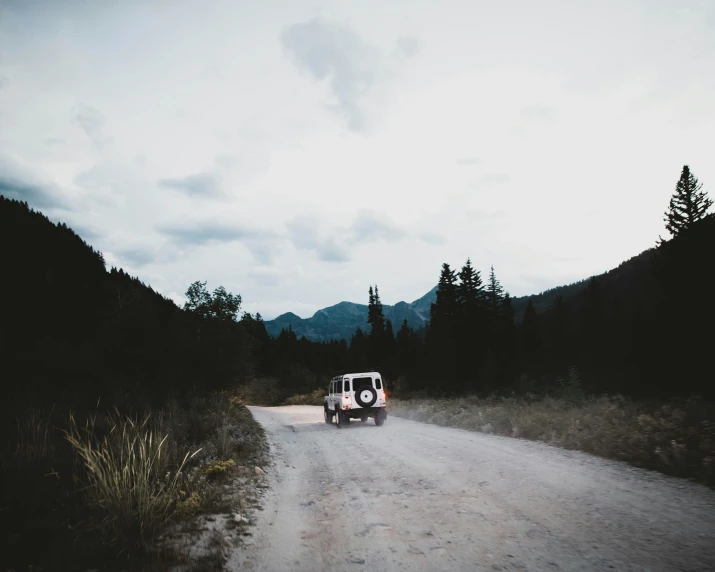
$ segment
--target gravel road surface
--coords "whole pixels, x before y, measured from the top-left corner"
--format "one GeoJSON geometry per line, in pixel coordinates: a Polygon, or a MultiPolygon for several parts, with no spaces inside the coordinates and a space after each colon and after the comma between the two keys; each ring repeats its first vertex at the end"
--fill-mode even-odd
{"type": "Polygon", "coordinates": [[[289,406],[272,408],[250,407],[255,417],[266,429],[273,456],[273,466],[267,468],[269,488],[248,548],[234,553],[228,564],[229,569],[269,572],[300,571],[489,571],[502,570],[555,571],[715,571],[715,492],[699,485],[584,454],[550,447],[544,444],[419,423],[390,416],[382,427],[354,420],[345,428],[324,424],[321,406],[289,406]]]}

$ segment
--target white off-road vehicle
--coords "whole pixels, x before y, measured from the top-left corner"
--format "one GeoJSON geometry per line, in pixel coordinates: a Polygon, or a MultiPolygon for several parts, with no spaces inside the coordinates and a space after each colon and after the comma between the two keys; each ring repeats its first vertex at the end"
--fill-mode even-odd
{"type": "Polygon", "coordinates": [[[386,394],[380,373],[372,371],[360,373],[347,373],[335,376],[331,379],[328,391],[328,395],[324,397],[324,414],[326,423],[330,423],[335,419],[338,429],[348,424],[350,419],[359,419],[364,422],[369,418],[373,417],[376,425],[381,426],[386,419],[386,394]]]}

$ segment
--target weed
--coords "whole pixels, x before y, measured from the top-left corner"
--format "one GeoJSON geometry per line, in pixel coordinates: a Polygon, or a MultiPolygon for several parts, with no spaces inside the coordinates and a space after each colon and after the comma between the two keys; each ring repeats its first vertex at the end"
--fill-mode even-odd
{"type": "Polygon", "coordinates": [[[220,460],[209,463],[204,470],[204,473],[209,477],[216,477],[225,475],[229,470],[236,466],[236,462],[231,459],[227,460],[220,460]]]}

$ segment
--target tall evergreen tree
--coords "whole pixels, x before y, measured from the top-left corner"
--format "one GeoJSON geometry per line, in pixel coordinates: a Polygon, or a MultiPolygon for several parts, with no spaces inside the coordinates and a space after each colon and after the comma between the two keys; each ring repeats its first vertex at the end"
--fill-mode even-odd
{"type": "Polygon", "coordinates": [[[485,315],[485,294],[480,273],[473,268],[471,260],[467,259],[458,276],[460,281],[456,288],[457,292],[457,315],[455,320],[458,350],[458,374],[462,383],[461,390],[476,390],[477,377],[486,352],[485,339],[487,335],[485,315]]]}
{"type": "Polygon", "coordinates": [[[457,312],[458,303],[457,284],[457,274],[451,269],[449,264],[444,263],[442,269],[436,293],[436,300],[431,306],[430,312],[431,316],[430,322],[434,322],[441,327],[452,326],[457,312]]]}
{"type": "Polygon", "coordinates": [[[690,228],[693,224],[707,216],[708,209],[712,206],[713,202],[702,189],[702,185],[692,173],[686,164],[676,185],[675,191],[670,200],[668,209],[665,214],[666,228],[674,238],[682,231],[690,228]]]}
{"type": "Polygon", "coordinates": [[[385,331],[385,320],[384,313],[377,286],[373,289],[370,285],[369,292],[368,317],[367,320],[370,327],[370,336],[375,339],[379,339],[385,331]]]}
{"type": "Polygon", "coordinates": [[[389,354],[389,350],[386,345],[385,319],[377,285],[373,288],[371,285],[369,289],[368,322],[371,328],[368,335],[369,341],[369,358],[372,366],[379,367],[383,367],[386,358],[389,354]]]}
{"type": "Polygon", "coordinates": [[[373,289],[371,284],[368,290],[368,296],[369,296],[367,304],[367,322],[370,326],[371,331],[372,329],[372,325],[375,320],[375,293],[373,289]]]}
{"type": "Polygon", "coordinates": [[[491,266],[489,278],[487,285],[486,292],[487,307],[493,318],[497,318],[501,314],[504,297],[504,290],[502,286],[495,276],[494,267],[491,266]]]}
{"type": "Polygon", "coordinates": [[[427,344],[430,362],[430,368],[434,381],[438,385],[433,388],[439,390],[441,381],[447,382],[452,390],[457,371],[456,330],[459,303],[457,292],[457,276],[447,263],[443,263],[442,269],[436,294],[436,301],[431,305],[429,326],[427,332],[427,344]]]}
{"type": "Polygon", "coordinates": [[[468,313],[475,313],[479,308],[485,296],[485,292],[480,273],[472,266],[470,258],[465,263],[458,275],[460,282],[456,287],[458,299],[460,303],[468,313]]]}

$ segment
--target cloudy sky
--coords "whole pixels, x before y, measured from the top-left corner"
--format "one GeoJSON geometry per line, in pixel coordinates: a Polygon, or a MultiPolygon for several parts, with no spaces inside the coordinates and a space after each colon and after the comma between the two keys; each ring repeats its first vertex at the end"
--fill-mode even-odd
{"type": "Polygon", "coordinates": [[[384,304],[417,299],[435,284],[443,261],[459,267],[469,257],[486,274],[491,264],[512,296],[529,294],[605,271],[654,244],[663,229],[662,216],[683,164],[687,163],[713,197],[715,190],[715,3],[710,0],[519,0],[491,1],[361,0],[172,1],[2,0],[0,4],[0,194],[25,200],[55,221],[65,221],[105,255],[108,265],[119,266],[179,302],[190,282],[201,279],[243,295],[245,309],[272,318],[288,310],[307,318],[317,309],[345,300],[366,303],[368,284],[378,283],[384,304]]]}

